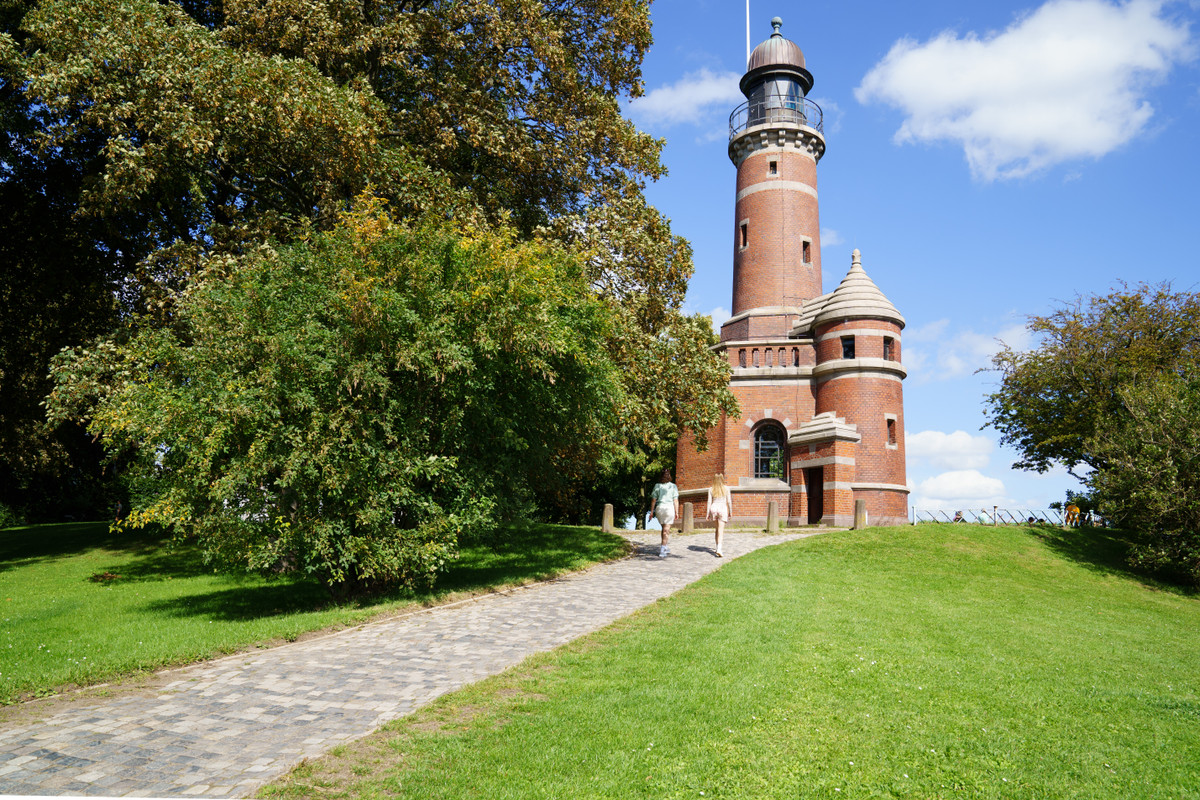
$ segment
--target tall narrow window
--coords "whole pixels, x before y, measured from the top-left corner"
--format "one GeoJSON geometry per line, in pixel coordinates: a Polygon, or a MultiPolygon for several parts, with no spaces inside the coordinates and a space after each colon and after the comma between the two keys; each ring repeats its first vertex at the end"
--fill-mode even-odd
{"type": "Polygon", "coordinates": [[[896,420],[892,418],[888,418],[886,421],[887,431],[887,441],[888,445],[893,446],[897,445],[896,420]]]}
{"type": "Polygon", "coordinates": [[[771,175],[778,175],[778,162],[774,160],[769,161],[769,166],[768,173],[771,175]]]}
{"type": "Polygon", "coordinates": [[[742,348],[738,350],[738,359],[740,368],[745,368],[747,365],[746,349],[742,348]]]}
{"type": "Polygon", "coordinates": [[[842,359],[851,359],[855,358],[855,342],[853,336],[841,337],[842,353],[842,359]]]}
{"type": "Polygon", "coordinates": [[[751,352],[751,356],[752,366],[756,368],[760,366],[760,356],[758,348],[753,348],[751,352]]]}
{"type": "Polygon", "coordinates": [[[786,436],[782,428],[775,424],[769,423],[761,426],[754,435],[754,478],[769,478],[786,479],[786,461],[785,456],[786,436]]]}
{"type": "Polygon", "coordinates": [[[890,337],[884,337],[883,342],[883,358],[886,360],[894,360],[894,339],[890,337]]]}
{"type": "Polygon", "coordinates": [[[799,348],[792,348],[792,363],[793,367],[800,367],[800,361],[799,348]]]}
{"type": "Polygon", "coordinates": [[[803,241],[802,246],[802,257],[803,263],[807,264],[811,263],[811,243],[808,241],[803,241]]]}
{"type": "Polygon", "coordinates": [[[748,222],[742,222],[739,227],[740,231],[740,248],[744,248],[748,246],[748,222]]]}

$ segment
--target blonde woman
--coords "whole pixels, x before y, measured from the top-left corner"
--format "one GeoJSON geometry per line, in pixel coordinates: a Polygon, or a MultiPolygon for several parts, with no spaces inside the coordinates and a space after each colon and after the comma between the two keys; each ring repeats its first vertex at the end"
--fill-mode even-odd
{"type": "Polygon", "coordinates": [[[725,524],[732,514],[731,493],[723,478],[723,474],[715,474],[712,486],[708,491],[706,507],[707,511],[707,519],[715,519],[716,523],[715,536],[715,552],[718,557],[723,557],[722,546],[722,540],[725,524]]]}

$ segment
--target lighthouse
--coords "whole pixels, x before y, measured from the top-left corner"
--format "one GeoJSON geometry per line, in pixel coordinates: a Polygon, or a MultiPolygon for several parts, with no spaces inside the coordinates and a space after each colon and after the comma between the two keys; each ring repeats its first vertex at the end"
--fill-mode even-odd
{"type": "Polygon", "coordinates": [[[747,99],[730,115],[728,155],[736,170],[732,265],[732,317],[723,324],[717,350],[732,367],[730,387],[740,406],[739,418],[724,417],[710,433],[708,450],[698,451],[691,436],[681,436],[677,452],[677,478],[682,500],[697,505],[697,518],[703,520],[705,496],[715,474],[721,473],[732,492],[732,525],[757,526],[766,523],[768,505],[774,502],[788,525],[850,526],[858,503],[870,524],[902,524],[908,520],[903,428],[901,336],[905,320],[864,271],[860,252],[852,252],[850,270],[835,290],[825,295],[822,284],[817,167],[826,150],[821,107],[807,97],[815,82],[799,46],[781,34],[782,21],[775,17],[771,36],[752,51],[739,87],[747,99]]]}

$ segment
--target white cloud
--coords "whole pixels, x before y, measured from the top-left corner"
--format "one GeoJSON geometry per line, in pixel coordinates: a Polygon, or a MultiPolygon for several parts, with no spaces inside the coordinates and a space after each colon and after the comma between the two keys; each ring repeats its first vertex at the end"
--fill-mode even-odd
{"type": "Polygon", "coordinates": [[[719,334],[721,325],[725,323],[731,316],[731,312],[727,309],[723,307],[716,307],[708,314],[712,317],[713,331],[719,334]]]}
{"type": "Polygon", "coordinates": [[[918,328],[912,329],[905,332],[903,337],[905,342],[927,342],[936,341],[942,337],[949,324],[949,320],[944,318],[926,324],[918,328]]]}
{"type": "Polygon", "coordinates": [[[902,110],[906,118],[894,137],[898,143],[950,141],[962,146],[973,176],[986,181],[1021,177],[1068,160],[1102,157],[1142,132],[1155,111],[1146,97],[1148,87],[1162,82],[1175,64],[1192,58],[1193,46],[1187,24],[1163,16],[1164,0],[1132,0],[1118,4],[1101,0],[1051,0],[999,33],[958,35],[948,30],[923,43],[902,38],[864,78],[854,94],[861,103],[881,102],[902,110]]]}
{"type": "Polygon", "coordinates": [[[822,247],[832,247],[844,244],[845,240],[838,231],[828,228],[822,228],[820,231],[820,241],[822,247]]]}
{"type": "MultiPolygon", "coordinates": [[[[721,111],[726,114],[735,106],[745,100],[739,89],[740,74],[732,72],[715,73],[706,67],[698,71],[688,73],[675,83],[654,89],[630,103],[630,113],[640,121],[647,124],[658,123],[665,126],[683,123],[700,123],[713,111],[721,111]]],[[[727,136],[727,130],[721,134],[727,136]]]]}
{"type": "Polygon", "coordinates": [[[935,321],[904,335],[904,342],[914,342],[913,347],[906,346],[902,355],[911,375],[919,382],[946,380],[963,376],[990,365],[991,357],[1006,345],[1016,350],[1027,350],[1032,344],[1032,337],[1024,324],[1013,324],[993,333],[981,333],[971,330],[964,330],[948,333],[949,321],[944,319],[935,321]]]}
{"type": "Polygon", "coordinates": [[[910,459],[925,460],[935,468],[951,470],[971,470],[982,469],[988,465],[990,454],[994,447],[993,442],[985,436],[974,436],[962,430],[958,430],[948,434],[940,431],[923,431],[906,435],[905,443],[906,453],[910,459]]]}
{"type": "Polygon", "coordinates": [[[1004,481],[985,475],[974,469],[948,471],[924,480],[917,484],[912,504],[919,509],[977,507],[990,509],[994,505],[1006,506],[1004,481]]]}
{"type": "Polygon", "coordinates": [[[826,98],[822,98],[810,97],[810,99],[820,107],[822,111],[822,126],[823,132],[827,135],[838,133],[841,129],[841,123],[844,113],[836,101],[826,98]]]}

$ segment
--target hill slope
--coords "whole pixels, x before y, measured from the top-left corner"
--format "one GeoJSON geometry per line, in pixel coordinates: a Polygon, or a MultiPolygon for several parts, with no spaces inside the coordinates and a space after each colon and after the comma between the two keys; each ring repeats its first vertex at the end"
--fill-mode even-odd
{"type": "Polygon", "coordinates": [[[513,797],[1200,797],[1200,599],[1143,585],[1115,569],[1068,556],[1105,550],[1069,536],[1105,537],[1102,533],[1042,536],[1029,529],[942,525],[830,534],[759,551],[615,626],[455,695],[331,756],[307,765],[267,792],[298,796],[513,797]]]}

